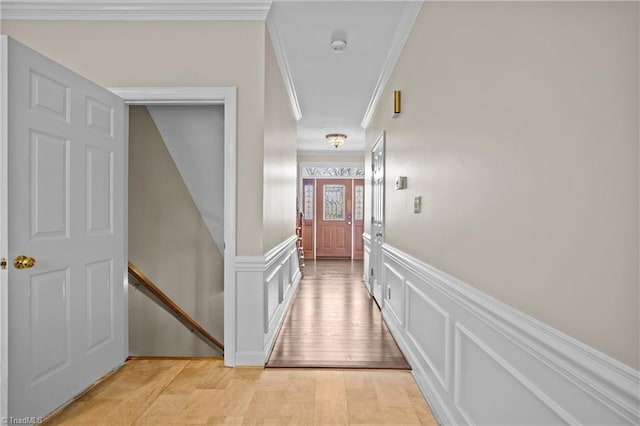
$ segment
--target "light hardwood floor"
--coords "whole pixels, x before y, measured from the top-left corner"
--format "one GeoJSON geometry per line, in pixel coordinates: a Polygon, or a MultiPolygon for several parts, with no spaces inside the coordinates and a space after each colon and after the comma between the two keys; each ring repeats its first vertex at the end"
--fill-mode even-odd
{"type": "Polygon", "coordinates": [[[201,360],[130,360],[121,369],[45,422],[50,425],[172,425],[207,424],[280,425],[364,425],[368,424],[405,425],[437,425],[409,371],[397,370],[270,369],[254,368],[225,368],[220,360],[205,359],[201,360]]]}
{"type": "Polygon", "coordinates": [[[410,368],[383,320],[379,308],[362,283],[363,262],[347,260],[312,260],[306,262],[305,275],[300,284],[267,364],[268,367],[311,367],[406,369],[410,368]]]}

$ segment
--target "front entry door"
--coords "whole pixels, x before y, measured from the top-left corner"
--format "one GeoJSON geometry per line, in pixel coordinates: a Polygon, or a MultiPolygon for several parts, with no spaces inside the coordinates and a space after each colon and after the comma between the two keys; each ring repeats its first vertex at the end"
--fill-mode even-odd
{"type": "Polygon", "coordinates": [[[383,301],[382,294],[382,246],[384,242],[384,201],[385,181],[384,177],[385,171],[385,133],[383,132],[376,141],[372,149],[372,216],[371,221],[372,239],[370,264],[371,268],[370,281],[370,290],[381,308],[383,301]]]}
{"type": "Polygon", "coordinates": [[[1,395],[9,410],[1,415],[19,418],[43,416],[71,399],[94,381],[122,363],[126,357],[126,283],[124,255],[125,169],[124,103],[122,99],[8,37],[0,37],[3,81],[2,102],[9,107],[1,125],[9,132],[2,143],[8,150],[8,160],[2,170],[2,180],[9,179],[0,201],[8,215],[2,222],[2,246],[7,249],[8,269],[2,272],[9,291],[3,295],[3,306],[8,306],[8,313],[2,312],[8,324],[8,337],[3,338],[3,362],[8,381],[8,394],[1,395]]]}
{"type": "Polygon", "coordinates": [[[316,257],[339,257],[350,258],[352,249],[351,243],[352,239],[352,181],[348,179],[318,179],[316,184],[317,216],[317,236],[316,257]]]}

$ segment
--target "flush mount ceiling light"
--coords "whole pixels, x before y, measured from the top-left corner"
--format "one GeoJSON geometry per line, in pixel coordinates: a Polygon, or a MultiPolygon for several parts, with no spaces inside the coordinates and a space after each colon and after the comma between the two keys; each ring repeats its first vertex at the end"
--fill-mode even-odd
{"type": "Polygon", "coordinates": [[[347,44],[345,40],[333,40],[330,45],[333,52],[336,53],[342,53],[346,50],[347,44]]]}
{"type": "Polygon", "coordinates": [[[344,134],[327,134],[326,136],[327,142],[335,148],[339,148],[346,140],[347,136],[344,134]]]}

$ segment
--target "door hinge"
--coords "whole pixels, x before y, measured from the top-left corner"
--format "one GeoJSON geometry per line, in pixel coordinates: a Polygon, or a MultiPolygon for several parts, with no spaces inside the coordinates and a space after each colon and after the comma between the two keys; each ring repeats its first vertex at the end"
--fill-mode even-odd
{"type": "Polygon", "coordinates": [[[3,257],[1,258],[0,259],[0,270],[6,270],[7,268],[7,259],[3,257]]]}
{"type": "Polygon", "coordinates": [[[370,275],[373,276],[374,276],[374,270],[372,267],[371,270],[370,275]]]}
{"type": "Polygon", "coordinates": [[[391,287],[387,287],[387,299],[391,299],[391,287]]]}
{"type": "Polygon", "coordinates": [[[372,162],[371,168],[372,172],[375,171],[375,166],[372,162]]]}

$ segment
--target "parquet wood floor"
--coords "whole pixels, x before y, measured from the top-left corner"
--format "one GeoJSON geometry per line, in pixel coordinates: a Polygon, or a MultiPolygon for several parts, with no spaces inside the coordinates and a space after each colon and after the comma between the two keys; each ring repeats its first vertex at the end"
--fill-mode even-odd
{"type": "Polygon", "coordinates": [[[398,370],[366,370],[225,368],[220,360],[138,360],[129,360],[120,370],[97,385],[68,406],[44,422],[49,425],[189,425],[212,424],[264,425],[423,425],[438,426],[409,371],[398,370]]]}
{"type": "Polygon", "coordinates": [[[337,260],[306,261],[305,275],[301,282],[266,367],[314,367],[408,369],[410,368],[382,319],[380,311],[376,303],[369,295],[362,282],[363,261],[337,260]]]}

